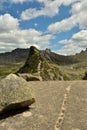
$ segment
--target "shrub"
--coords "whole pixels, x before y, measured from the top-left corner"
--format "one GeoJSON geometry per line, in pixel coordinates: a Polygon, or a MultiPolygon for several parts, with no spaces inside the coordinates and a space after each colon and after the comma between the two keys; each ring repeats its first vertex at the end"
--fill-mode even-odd
{"type": "Polygon", "coordinates": [[[85,71],[85,76],[84,74],[83,80],[87,80],[87,71],[85,71]]]}

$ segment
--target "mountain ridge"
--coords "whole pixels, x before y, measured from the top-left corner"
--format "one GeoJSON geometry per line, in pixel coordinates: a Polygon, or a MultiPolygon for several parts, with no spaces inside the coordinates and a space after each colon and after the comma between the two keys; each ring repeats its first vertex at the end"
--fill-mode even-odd
{"type": "Polygon", "coordinates": [[[27,57],[29,52],[29,48],[25,49],[21,48],[16,48],[18,49],[15,49],[10,52],[0,53],[0,64],[4,64],[15,63],[25,61],[25,60],[27,57]]]}
{"type": "MultiPolygon", "coordinates": [[[[73,55],[68,56],[62,55],[56,53],[51,51],[50,49],[46,48],[46,50],[41,50],[45,56],[46,53],[46,55],[51,61],[56,62],[56,63],[61,65],[61,64],[65,65],[63,64],[70,64],[79,62],[84,60],[84,56],[86,55],[87,57],[87,48],[85,51],[81,51],[80,53],[73,55]]],[[[15,49],[10,52],[0,53],[0,64],[9,63],[13,62],[13,63],[25,61],[27,58],[29,53],[29,49],[31,48],[24,49],[22,48],[18,48],[16,49],[15,49]]]]}
{"type": "MultiPolygon", "coordinates": [[[[77,58],[79,54],[75,56],[65,56],[59,55],[53,52],[50,51],[52,50],[47,49],[42,51],[37,49],[36,47],[32,46],[30,48],[28,57],[23,66],[20,68],[19,69],[17,72],[18,73],[27,73],[39,76],[42,76],[40,77],[44,80],[61,80],[65,79],[63,80],[69,79],[67,75],[69,73],[64,73],[63,70],[64,69],[59,67],[61,66],[65,66],[65,65],[69,66],[69,70],[70,68],[71,70],[70,65],[75,64],[81,63],[80,62],[79,58],[78,60],[77,58]],[[38,67],[39,69],[39,74],[38,71],[38,67]]],[[[81,55],[82,57],[83,59],[83,55],[81,55]]],[[[71,73],[70,75],[72,75],[71,73]]],[[[74,70],[75,72],[75,69],[74,70]]]]}
{"type": "Polygon", "coordinates": [[[83,79],[83,77],[85,73],[86,70],[87,72],[87,49],[84,51],[75,55],[67,56],[60,55],[53,52],[49,49],[47,48],[44,50],[40,50],[33,46],[32,47],[25,49],[16,49],[11,52],[7,52],[7,53],[0,54],[0,76],[3,77],[10,73],[26,73],[33,74],[35,76],[40,76],[45,80],[57,80],[55,79],[62,80],[68,80],[83,79]],[[33,49],[30,49],[31,48],[33,49]]]}

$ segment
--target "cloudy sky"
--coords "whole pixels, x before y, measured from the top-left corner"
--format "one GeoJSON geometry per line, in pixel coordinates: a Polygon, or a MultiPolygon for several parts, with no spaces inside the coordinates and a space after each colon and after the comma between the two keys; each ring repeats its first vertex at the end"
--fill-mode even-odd
{"type": "Polygon", "coordinates": [[[85,50],[87,47],[87,0],[0,0],[0,53],[3,52],[10,51],[16,48],[29,48],[32,44],[40,49],[42,49],[49,48],[57,53],[65,55],[71,55],[80,52],[81,50],[85,50]]]}

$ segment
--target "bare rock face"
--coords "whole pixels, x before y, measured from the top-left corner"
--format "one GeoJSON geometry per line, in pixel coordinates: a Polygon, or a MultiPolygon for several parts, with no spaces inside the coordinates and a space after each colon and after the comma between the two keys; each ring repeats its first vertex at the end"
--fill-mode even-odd
{"type": "Polygon", "coordinates": [[[26,82],[23,78],[19,77],[14,74],[11,74],[9,75],[5,78],[0,81],[0,113],[3,113],[9,110],[14,109],[18,109],[24,107],[26,107],[30,105],[35,102],[35,97],[33,89],[30,84],[26,82]]]}

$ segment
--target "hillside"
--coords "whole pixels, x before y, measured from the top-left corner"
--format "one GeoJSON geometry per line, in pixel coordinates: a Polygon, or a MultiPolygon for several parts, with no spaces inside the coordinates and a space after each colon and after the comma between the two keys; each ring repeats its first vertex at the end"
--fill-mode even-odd
{"type": "Polygon", "coordinates": [[[29,51],[29,49],[20,49],[18,48],[14,50],[13,51],[4,53],[0,53],[0,65],[3,64],[10,64],[13,63],[11,64],[15,63],[24,62],[28,55],[29,51]]]}
{"type": "MultiPolygon", "coordinates": [[[[83,50],[82,52],[75,55],[69,56],[65,56],[57,54],[53,52],[49,49],[45,49],[47,50],[41,50],[43,51],[40,50],[48,60],[52,60],[50,61],[57,63],[55,64],[63,65],[72,64],[80,62],[84,62],[87,61],[87,48],[84,52],[83,50]]],[[[7,64],[12,63],[22,62],[26,61],[27,58],[29,53],[29,48],[27,49],[18,48],[14,50],[13,51],[4,53],[0,53],[0,64],[4,64],[9,63],[7,64]]]]}
{"type": "Polygon", "coordinates": [[[79,61],[80,62],[87,62],[87,48],[85,51],[81,51],[81,52],[73,56],[73,58],[79,61]]]}
{"type": "Polygon", "coordinates": [[[43,80],[54,80],[59,78],[58,74],[59,70],[58,66],[55,65],[52,61],[50,57],[47,57],[47,53],[44,54],[44,52],[39,50],[36,48],[32,46],[31,45],[28,57],[24,65],[23,64],[23,68],[22,66],[17,73],[27,73],[32,74],[37,76],[41,76],[43,80]]]}
{"type": "Polygon", "coordinates": [[[46,58],[47,59],[56,64],[61,65],[70,65],[76,63],[78,63],[78,59],[77,59],[73,56],[66,56],[60,55],[50,51],[49,49],[45,49],[47,50],[43,51],[44,55],[46,58]]]}

